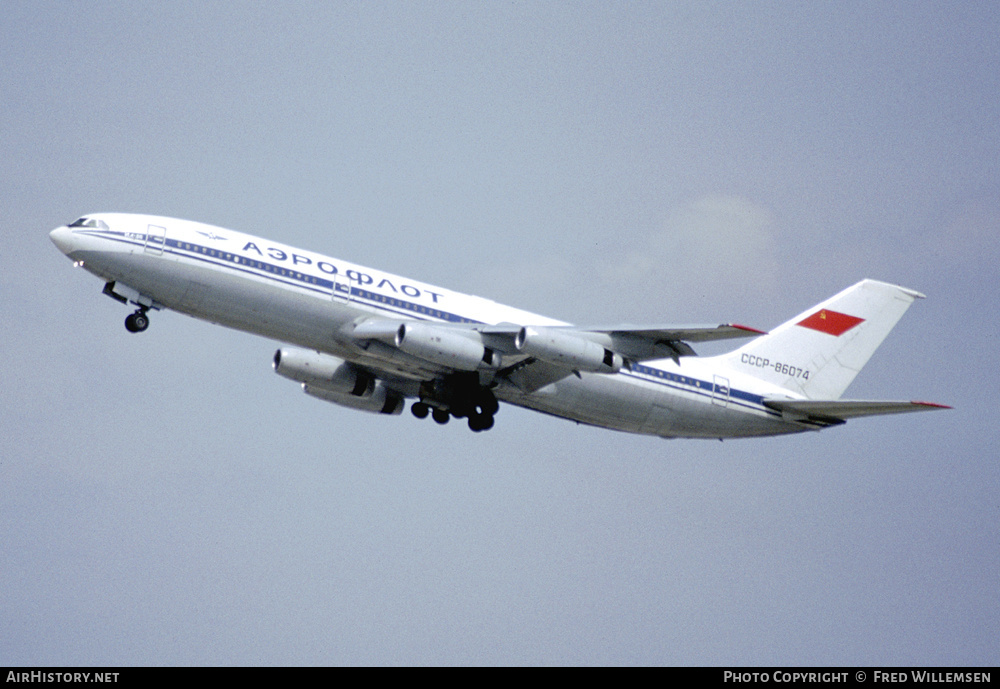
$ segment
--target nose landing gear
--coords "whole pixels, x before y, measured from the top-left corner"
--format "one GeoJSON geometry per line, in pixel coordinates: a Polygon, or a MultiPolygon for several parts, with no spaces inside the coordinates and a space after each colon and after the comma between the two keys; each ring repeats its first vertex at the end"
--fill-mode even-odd
{"type": "Polygon", "coordinates": [[[146,313],[151,308],[158,308],[151,298],[143,296],[138,290],[117,281],[109,281],[105,285],[102,293],[124,304],[132,303],[138,306],[137,310],[125,318],[125,326],[129,333],[136,333],[145,331],[149,325],[149,319],[146,313]]]}

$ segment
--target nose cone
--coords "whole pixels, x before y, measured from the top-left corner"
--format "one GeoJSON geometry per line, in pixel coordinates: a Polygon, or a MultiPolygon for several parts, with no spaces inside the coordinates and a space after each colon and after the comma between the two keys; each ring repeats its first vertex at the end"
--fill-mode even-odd
{"type": "Polygon", "coordinates": [[[74,244],[72,230],[65,226],[62,226],[55,229],[50,232],[50,238],[61,252],[67,255],[74,250],[74,244]]]}

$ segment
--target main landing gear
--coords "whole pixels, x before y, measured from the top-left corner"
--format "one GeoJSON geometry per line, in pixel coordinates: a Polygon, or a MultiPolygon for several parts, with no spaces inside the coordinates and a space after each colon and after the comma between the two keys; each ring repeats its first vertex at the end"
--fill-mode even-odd
{"type": "Polygon", "coordinates": [[[149,319],[146,314],[147,308],[141,307],[125,318],[125,328],[131,333],[136,333],[145,331],[149,325],[149,319]]]}
{"type": "Polygon", "coordinates": [[[414,403],[411,407],[411,411],[416,418],[425,418],[430,414],[436,423],[443,425],[447,423],[453,415],[456,418],[467,418],[469,428],[476,433],[492,428],[494,424],[494,416],[499,408],[499,404],[491,390],[484,387],[477,387],[461,395],[450,395],[446,406],[437,406],[437,399],[433,406],[422,400],[414,403]]]}

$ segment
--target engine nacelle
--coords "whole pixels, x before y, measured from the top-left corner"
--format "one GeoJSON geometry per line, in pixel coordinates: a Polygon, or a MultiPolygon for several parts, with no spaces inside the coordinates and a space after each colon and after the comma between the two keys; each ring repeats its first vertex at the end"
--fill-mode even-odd
{"type": "Polygon", "coordinates": [[[375,382],[372,376],[338,357],[313,351],[293,348],[283,348],[275,352],[273,363],[274,370],[283,377],[336,393],[345,393],[355,397],[363,397],[371,394],[375,382]]]}
{"type": "Polygon", "coordinates": [[[515,346],[519,352],[536,358],[540,360],[580,371],[599,373],[616,373],[621,369],[624,363],[622,356],[598,344],[575,335],[554,329],[530,326],[521,328],[515,339],[515,346]]]}
{"type": "Polygon", "coordinates": [[[339,392],[321,387],[316,387],[303,383],[303,391],[312,396],[338,405],[369,412],[393,415],[397,415],[401,413],[405,405],[404,399],[396,393],[388,390],[382,383],[378,383],[373,386],[370,394],[363,396],[356,396],[350,393],[339,392]]]}
{"type": "Polygon", "coordinates": [[[400,325],[396,332],[394,343],[397,348],[406,353],[437,364],[459,370],[476,371],[480,365],[495,366],[496,354],[484,346],[476,333],[476,339],[448,329],[418,322],[405,322],[400,325]]]}

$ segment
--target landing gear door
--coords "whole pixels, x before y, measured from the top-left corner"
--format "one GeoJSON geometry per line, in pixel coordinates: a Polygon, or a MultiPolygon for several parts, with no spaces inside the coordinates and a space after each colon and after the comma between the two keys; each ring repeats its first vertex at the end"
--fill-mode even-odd
{"type": "Polygon", "coordinates": [[[162,255],[164,249],[166,229],[164,227],[153,225],[148,225],[144,250],[147,253],[155,255],[162,255]]]}

